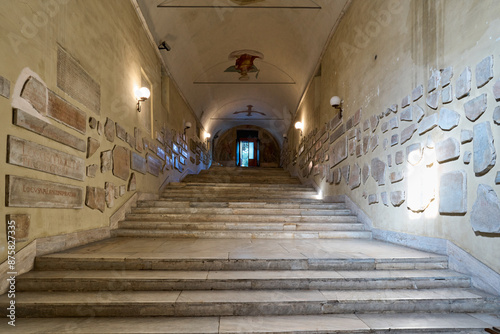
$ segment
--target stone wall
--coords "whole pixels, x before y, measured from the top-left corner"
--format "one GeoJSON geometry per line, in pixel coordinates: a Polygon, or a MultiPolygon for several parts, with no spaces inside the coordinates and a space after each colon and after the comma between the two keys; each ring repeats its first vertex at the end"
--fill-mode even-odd
{"type": "MultiPolygon", "coordinates": [[[[0,163],[0,188],[4,189],[5,199],[0,206],[6,222],[16,221],[16,250],[19,251],[34,240],[65,235],[89,241],[110,235],[104,232],[110,225],[110,217],[137,192],[157,194],[163,184],[178,180],[188,173],[193,173],[209,166],[209,155],[196,130],[198,121],[162,68],[162,63],[150,42],[131,3],[126,1],[83,1],[54,0],[50,1],[33,1],[28,5],[14,1],[1,3],[0,72],[0,131],[3,143],[0,147],[0,155],[5,157],[0,163]],[[146,85],[151,88],[151,98],[137,112],[134,88],[146,85]],[[183,134],[184,124],[188,120],[194,127],[183,134]]],[[[0,230],[0,263],[7,258],[6,228],[0,230]]],[[[64,237],[64,244],[79,245],[81,240],[68,240],[64,237]]]]}
{"type": "Polygon", "coordinates": [[[500,55],[500,19],[494,14],[500,10],[500,3],[493,1],[478,2],[449,0],[423,1],[372,1],[354,0],[335,33],[321,63],[321,77],[314,79],[294,119],[304,123],[304,137],[293,128],[288,131],[288,150],[284,154],[285,164],[293,173],[318,185],[325,197],[345,194],[367,214],[376,229],[449,240],[500,274],[500,229],[500,168],[496,160],[500,139],[500,66],[496,64],[500,55]],[[344,100],[341,113],[329,105],[330,96],[338,95],[344,100]]]}

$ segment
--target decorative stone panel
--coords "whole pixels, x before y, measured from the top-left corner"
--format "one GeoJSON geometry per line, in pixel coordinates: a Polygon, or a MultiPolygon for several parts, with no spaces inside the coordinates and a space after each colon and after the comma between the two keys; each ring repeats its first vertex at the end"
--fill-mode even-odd
{"type": "Polygon", "coordinates": [[[486,111],[487,107],[487,94],[485,93],[471,100],[464,104],[465,114],[467,118],[468,119],[473,122],[474,122],[486,111]]]}
{"type": "Polygon", "coordinates": [[[435,148],[436,154],[436,160],[440,163],[448,162],[449,161],[458,159],[460,155],[460,144],[457,139],[451,137],[437,143],[435,148]]]}
{"type": "Polygon", "coordinates": [[[477,177],[485,174],[495,165],[496,161],[496,152],[494,144],[494,139],[492,133],[490,122],[485,122],[474,125],[473,130],[473,134],[474,138],[473,143],[473,151],[474,171],[477,177]]]}
{"type": "Polygon", "coordinates": [[[440,180],[439,197],[439,210],[440,214],[465,214],[467,210],[467,173],[463,170],[459,170],[451,172],[442,175],[440,180]]]}
{"type": "Polygon", "coordinates": [[[471,225],[474,231],[484,233],[500,233],[500,215],[500,202],[494,189],[488,185],[484,184],[479,184],[477,191],[477,198],[472,208],[471,215],[471,225]]]}

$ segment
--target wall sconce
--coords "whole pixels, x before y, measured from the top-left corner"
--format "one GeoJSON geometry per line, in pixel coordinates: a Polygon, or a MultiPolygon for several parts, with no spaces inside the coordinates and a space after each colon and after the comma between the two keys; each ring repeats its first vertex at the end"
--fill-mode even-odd
{"type": "Polygon", "coordinates": [[[186,135],[186,130],[190,128],[191,128],[192,124],[189,122],[185,122],[184,127],[184,135],[186,135]]]}
{"type": "Polygon", "coordinates": [[[205,133],[204,137],[207,143],[207,146],[210,138],[211,138],[211,134],[209,133],[205,133]]]}
{"type": "Polygon", "coordinates": [[[299,121],[295,123],[295,129],[301,130],[300,131],[300,136],[304,135],[303,134],[303,126],[302,122],[299,121]]]}
{"type": "Polygon", "coordinates": [[[288,140],[287,134],[283,134],[283,138],[285,142],[286,141],[288,140]]]}
{"type": "Polygon", "coordinates": [[[140,103],[146,101],[150,96],[150,91],[147,87],[143,87],[135,90],[135,95],[138,102],[137,103],[137,111],[140,112],[141,110],[141,108],[140,103]]]}
{"type": "Polygon", "coordinates": [[[330,105],[334,108],[339,110],[340,112],[340,117],[342,117],[342,113],[343,109],[342,108],[343,100],[341,100],[341,98],[337,96],[332,96],[330,100],[330,105]]]}

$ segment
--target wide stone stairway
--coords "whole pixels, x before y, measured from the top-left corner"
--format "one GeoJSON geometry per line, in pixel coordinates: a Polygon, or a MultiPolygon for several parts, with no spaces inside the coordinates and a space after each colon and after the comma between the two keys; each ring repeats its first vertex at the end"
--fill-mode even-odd
{"type": "MultiPolygon", "coordinates": [[[[0,323],[0,333],[302,333],[486,333],[485,328],[500,327],[500,298],[472,288],[470,278],[448,269],[447,257],[373,240],[370,233],[342,203],[325,203],[312,188],[304,186],[281,169],[263,168],[246,169],[217,167],[197,175],[188,176],[183,182],[169,185],[159,199],[139,202],[113,232],[113,238],[54,254],[37,257],[34,270],[17,278],[16,309],[16,328],[9,327],[6,319],[0,323]]],[[[0,297],[0,305],[5,312],[9,300],[6,295],[0,297]]]]}

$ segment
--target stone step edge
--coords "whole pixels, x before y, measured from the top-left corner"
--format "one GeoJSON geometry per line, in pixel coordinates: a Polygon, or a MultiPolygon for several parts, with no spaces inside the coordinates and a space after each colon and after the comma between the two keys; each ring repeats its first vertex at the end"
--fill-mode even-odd
{"type": "MultiPolygon", "coordinates": [[[[410,334],[421,333],[444,334],[485,334],[484,328],[490,328],[494,326],[479,319],[486,315],[482,313],[457,313],[451,314],[443,313],[427,314],[424,321],[421,313],[407,313],[402,319],[396,314],[378,314],[377,317],[381,322],[390,323],[390,326],[371,325],[365,320],[372,318],[374,314],[365,314],[359,313],[351,315],[348,319],[343,315],[287,316],[230,316],[208,317],[133,317],[123,318],[119,317],[109,318],[104,317],[94,318],[90,321],[82,321],[83,318],[17,318],[24,324],[29,325],[31,330],[25,329],[25,334],[31,334],[53,330],[55,323],[59,325],[58,329],[60,334],[73,333],[77,330],[81,333],[103,334],[111,332],[109,330],[131,333],[161,333],[157,330],[163,327],[162,333],[177,333],[185,330],[192,334],[217,334],[221,333],[230,334],[240,333],[243,327],[248,334],[276,334],[280,333],[307,334],[313,333],[318,334],[386,334],[389,329],[392,334],[410,334]],[[467,326],[462,325],[458,328],[448,325],[457,323],[456,319],[469,319],[467,326]],[[347,321],[351,323],[348,329],[341,325],[347,321]],[[414,320],[414,325],[409,325],[409,319],[414,320]],[[279,329],[272,330],[278,325],[279,329]],[[426,326],[422,324],[427,320],[426,326]]],[[[0,332],[7,326],[5,320],[5,324],[0,324],[0,332]]]]}

